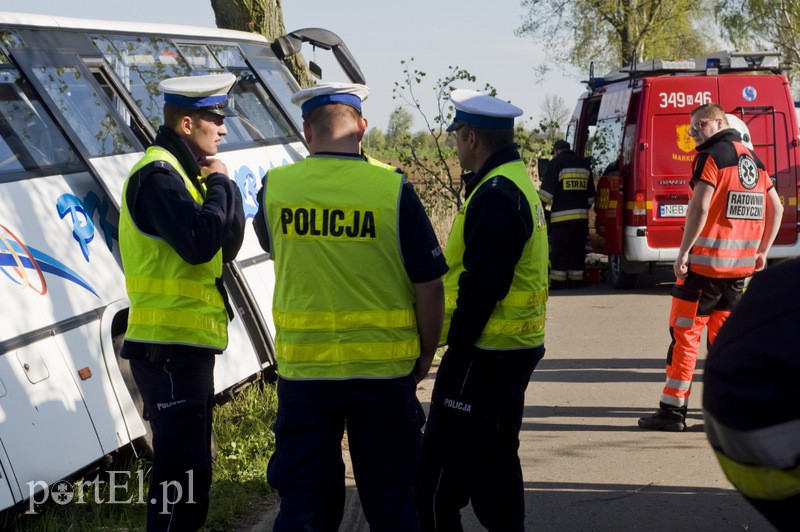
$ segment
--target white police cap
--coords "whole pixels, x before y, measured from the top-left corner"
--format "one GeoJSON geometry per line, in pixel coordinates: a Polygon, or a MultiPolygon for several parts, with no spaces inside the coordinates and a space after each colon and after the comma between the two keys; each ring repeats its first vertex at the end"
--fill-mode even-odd
{"type": "Polygon", "coordinates": [[[727,121],[730,128],[737,130],[740,134],[742,138],[742,143],[746,146],[751,150],[755,149],[754,148],[751,139],[748,127],[741,119],[734,115],[730,114],[726,114],[727,121]]]}
{"type": "Polygon", "coordinates": [[[520,108],[493,96],[483,94],[477,91],[466,89],[456,89],[450,94],[450,99],[456,110],[453,123],[447,129],[448,133],[454,131],[464,125],[468,125],[479,128],[504,129],[514,129],[514,117],[520,116],[524,113],[520,108]]]}
{"type": "Polygon", "coordinates": [[[355,108],[361,113],[361,103],[368,98],[370,91],[368,87],[361,84],[334,82],[319,83],[313,87],[296,92],[292,97],[291,101],[295,104],[301,107],[303,118],[313,109],[322,105],[337,103],[347,104],[355,108]]]}
{"type": "Polygon", "coordinates": [[[237,78],[232,72],[222,74],[215,74],[169,78],[160,82],[158,88],[164,95],[164,103],[181,107],[206,111],[225,116],[235,115],[234,111],[227,109],[228,101],[227,95],[237,78]]]}

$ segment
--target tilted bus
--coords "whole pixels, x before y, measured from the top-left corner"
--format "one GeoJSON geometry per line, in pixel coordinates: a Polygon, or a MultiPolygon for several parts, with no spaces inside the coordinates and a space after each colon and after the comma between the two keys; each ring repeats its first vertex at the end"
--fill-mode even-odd
{"type": "MultiPolygon", "coordinates": [[[[256,192],[267,169],[302,159],[308,152],[303,140],[300,114],[289,98],[298,86],[281,59],[297,52],[304,41],[332,50],[351,80],[364,82],[357,65],[336,35],[321,29],[300,30],[271,43],[258,34],[198,27],[110,22],[0,12],[0,288],[3,310],[0,325],[0,511],[24,502],[33,485],[52,484],[145,437],[148,430],[137,409],[138,394],[125,362],[118,357],[118,348],[125,331],[128,305],[117,236],[122,185],[129,171],[153,139],[162,119],[163,98],[156,86],[162,78],[230,71],[239,78],[230,98],[237,116],[226,119],[227,132],[217,156],[226,164],[243,197],[246,217],[251,220],[257,210],[256,192]]],[[[216,393],[226,396],[274,368],[271,302],[274,279],[272,265],[248,224],[244,244],[236,261],[225,268],[225,281],[237,315],[230,325],[230,343],[215,367],[216,393]]]]}

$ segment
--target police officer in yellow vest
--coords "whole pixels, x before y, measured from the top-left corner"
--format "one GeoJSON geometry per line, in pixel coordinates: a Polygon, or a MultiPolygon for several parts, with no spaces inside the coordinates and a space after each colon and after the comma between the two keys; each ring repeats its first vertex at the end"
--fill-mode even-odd
{"type": "Polygon", "coordinates": [[[364,85],[328,83],[298,92],[292,100],[303,109],[304,131],[311,155],[303,161],[270,170],[265,178],[254,226],[263,248],[269,251],[275,264],[276,280],[273,304],[278,381],[278,411],[275,426],[276,448],[268,466],[268,479],[282,499],[274,530],[337,530],[342,519],[345,491],[341,443],[345,426],[357,485],[365,516],[372,530],[419,531],[412,493],[425,414],[415,396],[416,384],[428,373],[439,338],[444,310],[442,275],[448,269],[430,222],[412,187],[395,168],[366,159],[360,152],[360,143],[368,125],[360,111],[369,91],[364,85]]]}
{"type": "Polygon", "coordinates": [[[540,200],[513,141],[514,117],[523,114],[520,109],[495,97],[464,89],[452,91],[451,100],[456,110],[454,121],[447,130],[455,133],[459,160],[465,172],[466,198],[455,219],[445,251],[450,270],[445,276],[445,321],[443,337],[449,345],[437,373],[424,439],[417,493],[418,508],[423,530],[440,531],[461,530],[459,510],[471,501],[478,520],[489,530],[524,531],[524,507],[522,471],[517,453],[525,393],[532,372],[544,354],[545,307],[548,294],[548,250],[546,222],[540,200]]]}
{"type": "Polygon", "coordinates": [[[235,258],[244,236],[244,215],[241,196],[234,182],[228,177],[226,165],[214,157],[226,132],[223,120],[227,112],[227,94],[236,79],[231,73],[166,79],[158,85],[164,96],[164,125],[159,128],[156,139],[130,173],[124,185],[119,229],[120,247],[131,307],[121,355],[130,360],[132,371],[143,400],[143,417],[149,420],[153,436],[154,458],[148,497],[147,530],[197,530],[204,524],[207,513],[211,478],[211,414],[214,397],[213,373],[216,356],[227,347],[227,324],[232,315],[222,281],[222,264],[235,258]]]}

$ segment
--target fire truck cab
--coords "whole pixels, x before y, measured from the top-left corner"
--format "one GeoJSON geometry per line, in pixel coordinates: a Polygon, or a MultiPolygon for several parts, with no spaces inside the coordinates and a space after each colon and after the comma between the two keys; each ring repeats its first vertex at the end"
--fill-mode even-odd
{"type": "Polygon", "coordinates": [[[763,162],[777,189],[785,208],[780,230],[769,255],[772,260],[800,255],[798,235],[798,187],[800,156],[798,121],[788,79],[781,73],[778,52],[739,53],[723,51],[695,59],[675,61],[652,60],[599,77],[589,76],[588,91],[580,97],[568,129],[567,140],[590,160],[597,185],[594,222],[591,233],[593,251],[608,256],[611,282],[615,288],[633,288],[639,275],[660,263],[669,264],[675,260],[681,239],[690,192],[691,163],[696,153],[694,142],[688,133],[691,109],[706,103],[717,103],[728,113],[740,118],[749,130],[756,155],[763,162]]]}

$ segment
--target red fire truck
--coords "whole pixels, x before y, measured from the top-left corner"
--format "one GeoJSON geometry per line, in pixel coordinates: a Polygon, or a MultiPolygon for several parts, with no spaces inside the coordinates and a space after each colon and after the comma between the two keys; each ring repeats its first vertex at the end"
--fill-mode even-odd
{"type": "Polygon", "coordinates": [[[582,153],[590,159],[597,182],[596,211],[592,243],[595,252],[608,255],[611,281],[615,288],[632,288],[638,275],[660,263],[669,264],[675,260],[681,239],[690,189],[691,163],[695,154],[695,143],[689,135],[690,111],[699,105],[711,102],[720,104],[726,112],[742,119],[748,127],[756,154],[766,166],[785,207],[780,230],[769,257],[779,259],[800,255],[798,204],[800,149],[797,118],[789,83],[781,71],[778,52],[719,52],[700,58],[676,61],[652,60],[599,77],[590,74],[589,89],[579,100],[569,126],[567,137],[577,153],[582,153]]]}

